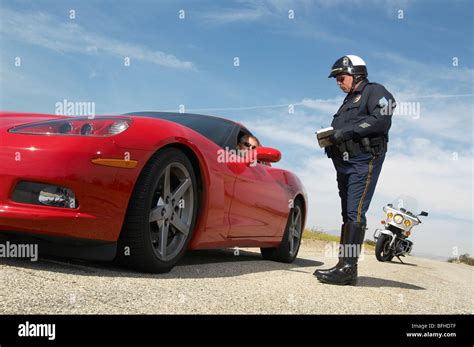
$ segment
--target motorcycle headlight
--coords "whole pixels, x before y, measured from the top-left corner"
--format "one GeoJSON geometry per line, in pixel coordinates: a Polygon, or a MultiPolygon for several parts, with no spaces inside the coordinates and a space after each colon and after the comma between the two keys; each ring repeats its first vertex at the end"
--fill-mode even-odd
{"type": "Polygon", "coordinates": [[[411,225],[411,221],[407,219],[404,221],[404,225],[407,227],[410,227],[411,225]]]}
{"type": "Polygon", "coordinates": [[[396,214],[393,219],[394,219],[395,223],[400,224],[403,222],[403,216],[399,214],[396,214]]]}
{"type": "Polygon", "coordinates": [[[393,217],[393,213],[389,212],[387,215],[388,220],[389,219],[392,219],[393,217]]]}

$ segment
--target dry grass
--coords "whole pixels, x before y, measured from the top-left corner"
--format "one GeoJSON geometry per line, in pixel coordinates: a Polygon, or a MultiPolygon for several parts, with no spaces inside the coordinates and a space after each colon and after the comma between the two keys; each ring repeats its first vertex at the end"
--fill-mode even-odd
{"type": "Polygon", "coordinates": [[[474,258],[470,257],[468,253],[460,255],[458,258],[452,258],[448,259],[448,262],[453,263],[463,263],[472,266],[474,266],[474,258]]]}
{"type": "MultiPolygon", "coordinates": [[[[307,239],[323,241],[330,242],[335,242],[339,243],[340,239],[340,236],[332,235],[316,229],[305,229],[303,233],[303,239],[307,239]]],[[[371,249],[375,248],[375,242],[371,240],[366,240],[365,239],[364,244],[367,248],[371,249]]]]}

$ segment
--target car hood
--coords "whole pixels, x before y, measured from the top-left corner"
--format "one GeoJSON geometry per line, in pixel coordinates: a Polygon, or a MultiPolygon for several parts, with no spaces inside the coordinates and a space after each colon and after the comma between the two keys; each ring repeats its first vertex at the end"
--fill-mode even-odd
{"type": "Polygon", "coordinates": [[[50,120],[65,118],[69,118],[66,116],[60,116],[44,114],[26,113],[10,112],[6,112],[2,111],[4,112],[0,112],[0,129],[4,130],[9,129],[13,127],[31,123],[50,120]]]}

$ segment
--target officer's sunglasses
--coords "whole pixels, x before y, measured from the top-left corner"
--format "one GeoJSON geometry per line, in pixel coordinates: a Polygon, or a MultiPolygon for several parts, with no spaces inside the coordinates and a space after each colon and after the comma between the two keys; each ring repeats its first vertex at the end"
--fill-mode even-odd
{"type": "Polygon", "coordinates": [[[342,83],[348,75],[338,75],[340,76],[336,76],[336,81],[340,83],[342,83]]]}

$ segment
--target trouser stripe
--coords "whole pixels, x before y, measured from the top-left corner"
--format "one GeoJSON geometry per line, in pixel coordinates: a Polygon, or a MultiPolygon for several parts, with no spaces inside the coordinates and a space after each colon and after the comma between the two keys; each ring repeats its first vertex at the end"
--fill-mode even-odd
{"type": "Polygon", "coordinates": [[[362,210],[364,199],[369,187],[372,174],[373,164],[374,158],[376,157],[372,158],[369,164],[368,175],[366,181],[366,183],[365,188],[359,203],[358,208],[357,218],[357,222],[360,222],[362,211],[362,210]]]}

